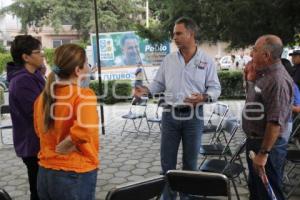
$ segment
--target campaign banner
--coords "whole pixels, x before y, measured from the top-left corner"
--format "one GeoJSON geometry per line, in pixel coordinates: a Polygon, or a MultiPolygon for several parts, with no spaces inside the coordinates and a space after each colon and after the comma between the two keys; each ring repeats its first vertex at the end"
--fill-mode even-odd
{"type": "MultiPolygon", "coordinates": [[[[136,79],[136,75],[135,77],[137,67],[126,67],[122,68],[104,68],[106,69],[102,70],[101,77],[103,81],[116,80],[134,80],[136,79]]],[[[159,67],[157,66],[153,67],[148,67],[142,68],[144,75],[143,79],[146,84],[152,81],[154,78],[159,67]]],[[[94,78],[95,76],[95,79],[98,79],[98,75],[96,71],[93,75],[94,78]]]]}
{"type": "MultiPolygon", "coordinates": [[[[99,35],[99,41],[100,53],[101,67],[105,68],[122,67],[128,67],[130,66],[135,67],[139,65],[142,65],[146,67],[153,66],[159,66],[163,59],[170,51],[170,44],[168,41],[161,43],[156,43],[154,44],[150,43],[148,39],[141,38],[134,32],[123,32],[101,33],[99,35]]],[[[97,62],[96,48],[96,34],[91,34],[91,41],[93,52],[93,59],[95,65],[97,62]]]]}

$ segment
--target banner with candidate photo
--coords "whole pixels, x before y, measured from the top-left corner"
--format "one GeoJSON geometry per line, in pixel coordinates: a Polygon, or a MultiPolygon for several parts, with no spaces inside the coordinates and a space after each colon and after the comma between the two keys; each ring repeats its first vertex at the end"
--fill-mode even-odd
{"type": "MultiPolygon", "coordinates": [[[[111,33],[100,33],[99,36],[100,53],[101,67],[107,68],[116,67],[125,67],[142,65],[147,67],[154,66],[159,66],[163,59],[170,51],[170,45],[169,41],[154,44],[150,43],[148,39],[141,38],[134,32],[113,32],[111,33]]],[[[96,50],[96,35],[92,33],[91,37],[91,41],[93,52],[93,57],[94,65],[97,61],[96,50]]]]}

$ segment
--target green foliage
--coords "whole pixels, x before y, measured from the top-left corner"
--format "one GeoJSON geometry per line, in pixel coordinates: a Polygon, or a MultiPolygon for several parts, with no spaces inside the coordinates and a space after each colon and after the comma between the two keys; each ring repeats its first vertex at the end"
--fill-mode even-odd
{"type": "MultiPolygon", "coordinates": [[[[94,7],[93,1],[79,0],[63,0],[65,1],[57,0],[15,0],[13,4],[1,10],[0,14],[3,13],[11,13],[15,15],[20,19],[22,26],[22,32],[26,33],[29,26],[30,27],[36,27],[38,32],[41,27],[45,25],[53,27],[58,32],[59,32],[63,24],[72,25],[72,28],[80,33],[84,41],[89,41],[89,32],[95,32],[94,7]]],[[[99,26],[101,32],[124,31],[132,30],[135,23],[140,23],[139,18],[140,15],[146,11],[142,8],[143,0],[133,0],[129,1],[125,0],[97,0],[98,16],[99,26]]]]}
{"type": "Polygon", "coordinates": [[[3,73],[1,72],[6,71],[6,64],[11,61],[12,61],[12,57],[11,57],[10,53],[0,53],[0,73],[3,73]]]}
{"type": "Polygon", "coordinates": [[[87,46],[90,45],[90,41],[85,41],[82,39],[73,43],[76,44],[85,49],[86,49],[87,46]]]}
{"type": "MultiPolygon", "coordinates": [[[[222,89],[220,99],[245,99],[245,91],[243,87],[243,75],[242,71],[219,71],[218,74],[222,89]]],[[[131,84],[130,80],[119,81],[114,80],[110,81],[106,81],[102,82],[102,86],[103,92],[107,95],[103,95],[104,103],[108,104],[112,104],[120,102],[126,102],[131,96],[131,84]],[[113,89],[117,95],[113,95],[113,89]]],[[[95,92],[98,97],[100,97],[99,92],[99,84],[97,80],[90,82],[90,88],[95,92]]]]}
{"type": "Polygon", "coordinates": [[[295,44],[296,37],[300,32],[300,17],[299,13],[300,7],[300,1],[290,0],[263,0],[232,0],[228,1],[218,0],[190,0],[186,1],[178,0],[150,0],[149,3],[154,19],[158,19],[159,23],[151,26],[148,29],[143,27],[138,27],[142,35],[146,36],[155,41],[161,38],[168,38],[173,29],[174,21],[179,17],[184,16],[188,16],[194,19],[197,23],[199,27],[199,32],[198,39],[201,41],[215,42],[221,40],[229,43],[231,49],[244,48],[253,44],[258,37],[264,34],[275,34],[282,38],[284,44],[295,44]]]}
{"type": "Polygon", "coordinates": [[[0,43],[0,53],[6,53],[7,51],[2,43],[0,43]]]}
{"type": "MultiPolygon", "coordinates": [[[[12,61],[12,57],[11,57],[10,53],[0,53],[0,74],[4,71],[6,71],[5,67],[8,62],[12,61]]],[[[54,49],[47,49],[43,50],[45,51],[45,57],[48,65],[52,66],[53,65],[54,57],[54,49]]]]}
{"type": "Polygon", "coordinates": [[[221,86],[221,94],[220,99],[244,99],[245,97],[245,91],[243,87],[243,75],[242,71],[219,71],[218,74],[221,86]]]}
{"type": "MultiPolygon", "coordinates": [[[[121,81],[122,80],[116,81],[118,80],[113,80],[111,81],[103,81],[102,84],[103,98],[102,98],[102,95],[101,98],[102,99],[104,99],[104,103],[108,104],[112,104],[120,102],[124,102],[128,100],[131,96],[131,85],[129,80],[121,81]]],[[[91,89],[94,90],[94,91],[98,97],[100,97],[99,88],[99,84],[97,80],[93,81],[91,81],[90,86],[91,89]]]]}
{"type": "Polygon", "coordinates": [[[54,53],[55,49],[44,49],[44,52],[47,63],[49,66],[53,66],[54,58],[54,53]]]}
{"type": "Polygon", "coordinates": [[[132,30],[134,28],[134,24],[140,23],[139,22],[139,15],[140,15],[145,12],[144,8],[142,7],[143,1],[144,0],[130,0],[132,1],[124,0],[98,0],[98,12],[100,16],[99,19],[99,27],[101,31],[101,32],[124,31],[132,30]]]}

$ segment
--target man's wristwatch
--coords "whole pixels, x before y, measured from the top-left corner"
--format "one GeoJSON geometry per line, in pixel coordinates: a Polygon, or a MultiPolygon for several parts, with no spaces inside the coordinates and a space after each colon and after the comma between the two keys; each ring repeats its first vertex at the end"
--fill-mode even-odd
{"type": "Polygon", "coordinates": [[[260,148],[259,153],[264,155],[268,155],[272,152],[270,150],[262,149],[261,150],[260,148]]]}
{"type": "Polygon", "coordinates": [[[208,103],[212,103],[213,101],[210,95],[209,95],[205,93],[204,95],[203,93],[203,95],[205,99],[205,101],[204,102],[208,103]]]}

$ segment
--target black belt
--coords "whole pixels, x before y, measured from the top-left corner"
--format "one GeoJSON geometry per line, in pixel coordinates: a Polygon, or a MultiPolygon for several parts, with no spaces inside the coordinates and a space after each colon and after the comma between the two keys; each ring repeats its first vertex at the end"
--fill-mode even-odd
{"type": "Polygon", "coordinates": [[[166,109],[170,109],[168,110],[182,113],[192,112],[190,111],[194,110],[194,107],[190,106],[177,106],[167,105],[163,107],[166,109]]]}

